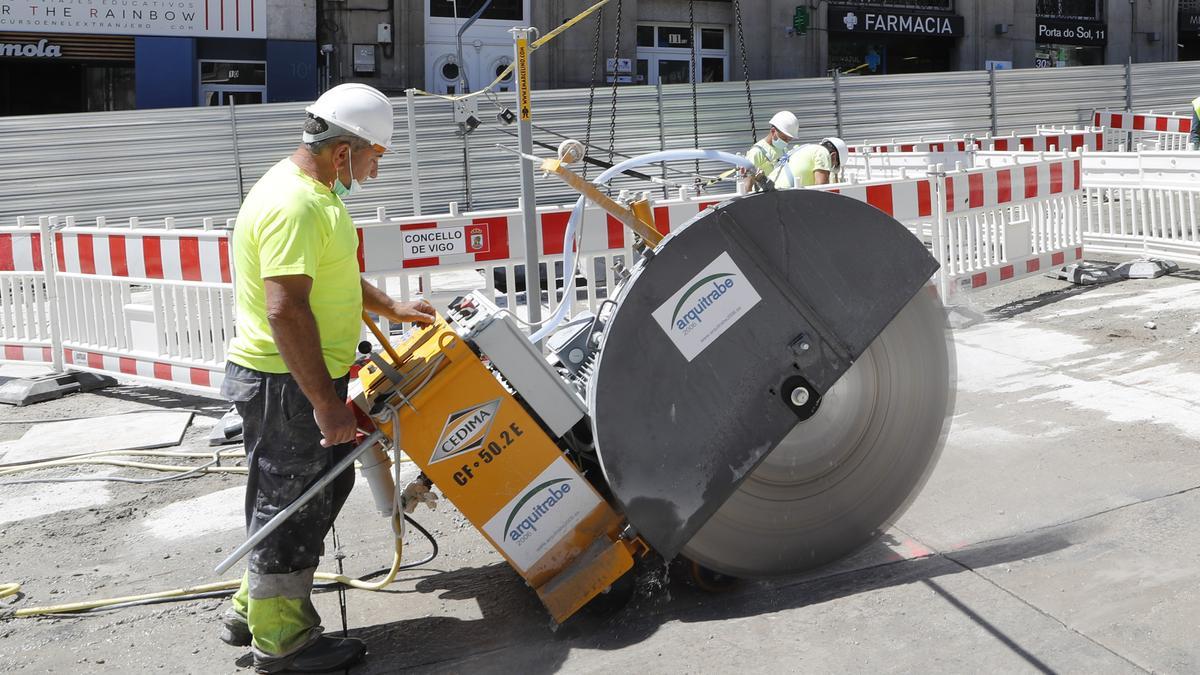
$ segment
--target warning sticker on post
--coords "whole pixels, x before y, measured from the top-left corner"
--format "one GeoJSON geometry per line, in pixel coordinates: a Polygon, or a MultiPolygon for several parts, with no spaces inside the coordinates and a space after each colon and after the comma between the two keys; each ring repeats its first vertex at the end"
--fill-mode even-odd
{"type": "Polygon", "coordinates": [[[431,229],[416,229],[403,231],[403,259],[421,259],[433,257],[485,253],[489,251],[489,233],[486,227],[476,224],[471,225],[446,227],[431,229]]]}
{"type": "Polygon", "coordinates": [[[531,103],[528,62],[528,40],[520,37],[517,41],[517,70],[519,117],[521,121],[526,122],[531,121],[531,103]]]}

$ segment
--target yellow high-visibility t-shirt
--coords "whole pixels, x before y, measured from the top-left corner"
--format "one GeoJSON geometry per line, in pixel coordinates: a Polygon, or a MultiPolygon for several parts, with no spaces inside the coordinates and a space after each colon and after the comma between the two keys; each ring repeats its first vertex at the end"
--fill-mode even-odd
{"type": "Polygon", "coordinates": [[[746,158],[752,162],[759,171],[769,175],[774,168],[775,163],[782,157],[782,153],[770,142],[764,138],[758,142],[747,151],[746,158]]]}
{"type": "Polygon", "coordinates": [[[832,172],[832,157],[830,151],[820,144],[808,144],[792,150],[788,156],[787,163],[779,168],[771,177],[777,188],[782,188],[815,185],[814,171],[819,170],[832,172]]]}
{"type": "Polygon", "coordinates": [[[272,167],[252,188],[240,209],[232,237],[232,261],[234,266],[237,334],[230,342],[227,359],[244,367],[267,373],[289,372],[274,341],[267,315],[263,278],[304,274],[313,280],[309,303],[318,328],[324,361],[332,379],[345,375],[354,359],[359,340],[362,305],[361,280],[357,258],[358,238],[352,220],[340,198],[300,169],[288,158],[272,167]]]}

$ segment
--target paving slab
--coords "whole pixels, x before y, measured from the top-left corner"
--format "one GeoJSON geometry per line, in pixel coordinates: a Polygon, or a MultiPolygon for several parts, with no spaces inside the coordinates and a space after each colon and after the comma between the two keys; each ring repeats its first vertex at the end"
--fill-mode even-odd
{"type": "Polygon", "coordinates": [[[1151,672],[1200,673],[1200,532],[1194,524],[1200,521],[1200,490],[1192,490],[1123,508],[1050,531],[1069,539],[1072,544],[1040,555],[998,564],[972,564],[968,555],[961,559],[986,579],[1078,633],[1151,672]]]}
{"type": "Polygon", "coordinates": [[[81,453],[105,451],[150,449],[175,446],[180,443],[193,416],[192,412],[143,412],[37,424],[32,426],[20,439],[0,444],[0,457],[7,463],[13,463],[54,459],[81,453]]]}
{"type": "Polygon", "coordinates": [[[958,391],[955,415],[945,450],[926,488],[898,525],[934,550],[952,550],[974,542],[1013,535],[1200,485],[1200,463],[1196,462],[1195,438],[1200,435],[1200,367],[1193,348],[1156,339],[1152,331],[1141,328],[1143,319],[1153,316],[1172,318],[1200,310],[1200,283],[1163,278],[1160,287],[1148,290],[1128,281],[1099,291],[1066,296],[1048,316],[995,319],[956,332],[958,391]],[[1089,327],[1086,319],[1097,308],[1113,309],[1089,327]]]}

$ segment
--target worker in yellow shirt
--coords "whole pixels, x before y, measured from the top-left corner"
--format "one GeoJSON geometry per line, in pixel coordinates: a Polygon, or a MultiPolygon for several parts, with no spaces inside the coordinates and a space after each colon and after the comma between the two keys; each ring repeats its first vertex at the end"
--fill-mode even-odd
{"type": "Polygon", "coordinates": [[[1192,150],[1200,150],[1200,96],[1192,101],[1193,114],[1189,136],[1190,146],[1192,150]]]}
{"type": "MultiPolygon", "coordinates": [[[[799,134],[799,123],[797,117],[789,111],[779,111],[770,119],[770,130],[766,136],[760,140],[746,152],[746,157],[755,165],[757,172],[766,175],[770,175],[776,164],[787,151],[789,145],[799,134]]],[[[744,179],[747,192],[752,188],[755,174],[747,172],[744,179]]]]}
{"type": "MultiPolygon", "coordinates": [[[[251,535],[292,502],[354,446],[358,421],[346,405],[349,370],[360,339],[362,310],[368,310],[394,322],[432,323],[435,309],[427,301],[398,302],[360,277],[358,258],[359,237],[343,201],[359,190],[362,183],[377,176],[379,158],[390,149],[393,129],[393,107],[386,95],[364,84],[351,83],[332,88],[306,109],[301,145],[291,155],[272,166],[245,197],[231,238],[238,325],[228,350],[222,393],[233,402],[243,420],[248,473],[245,504],[247,533],[251,535]]],[[[355,480],[349,469],[250,552],[248,572],[223,619],[221,639],[234,646],[251,646],[256,673],[342,671],[363,657],[367,647],[358,639],[326,635],[311,599],[312,583],[325,539],[355,480]]]]}
{"type": "Polygon", "coordinates": [[[849,154],[848,146],[842,139],[835,137],[828,137],[816,144],[807,144],[791,150],[778,163],[770,175],[770,180],[778,189],[828,184],[839,176],[843,158],[849,154]]]}

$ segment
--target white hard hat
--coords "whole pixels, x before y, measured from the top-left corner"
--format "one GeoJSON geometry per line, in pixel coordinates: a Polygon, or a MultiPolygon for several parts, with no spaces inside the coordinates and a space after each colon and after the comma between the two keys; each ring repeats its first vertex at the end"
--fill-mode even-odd
{"type": "Polygon", "coordinates": [[[841,138],[835,137],[827,137],[821,140],[821,144],[829,144],[836,150],[839,156],[839,165],[848,159],[849,151],[847,144],[841,138]]]}
{"type": "MultiPolygon", "coordinates": [[[[374,144],[390,150],[393,131],[393,110],[389,99],[380,91],[368,85],[357,83],[347,83],[331,88],[304,110],[309,113],[374,144]]],[[[304,142],[312,142],[318,138],[309,139],[307,134],[304,142]]]]}
{"type": "Polygon", "coordinates": [[[789,111],[779,111],[770,119],[770,125],[774,127],[791,139],[797,139],[799,132],[799,123],[797,117],[789,111]]]}

